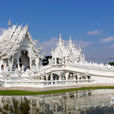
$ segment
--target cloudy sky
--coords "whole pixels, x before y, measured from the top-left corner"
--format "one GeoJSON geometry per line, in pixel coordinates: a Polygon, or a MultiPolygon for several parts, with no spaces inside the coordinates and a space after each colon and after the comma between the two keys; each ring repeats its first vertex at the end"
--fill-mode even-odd
{"type": "Polygon", "coordinates": [[[0,0],[0,35],[2,31],[8,27],[7,24],[9,19],[11,19],[13,25],[14,24],[20,24],[24,25],[27,24],[29,25],[29,29],[32,36],[35,40],[39,40],[44,49],[48,49],[46,48],[49,47],[48,51],[55,46],[56,43],[58,38],[58,34],[61,32],[62,33],[62,37],[64,40],[68,40],[70,35],[71,35],[74,42],[78,42],[83,48],[86,57],[91,58],[114,58],[114,0],[0,0]]]}

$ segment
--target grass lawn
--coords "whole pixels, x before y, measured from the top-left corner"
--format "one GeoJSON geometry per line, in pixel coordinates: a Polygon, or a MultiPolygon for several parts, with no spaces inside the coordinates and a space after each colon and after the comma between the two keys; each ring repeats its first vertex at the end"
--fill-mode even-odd
{"type": "Polygon", "coordinates": [[[85,88],[80,88],[66,89],[55,90],[49,91],[36,92],[30,91],[16,90],[0,90],[0,95],[41,95],[50,94],[54,94],[63,92],[67,92],[81,90],[88,90],[92,89],[90,90],[99,89],[114,89],[114,87],[83,87],[85,88]]]}

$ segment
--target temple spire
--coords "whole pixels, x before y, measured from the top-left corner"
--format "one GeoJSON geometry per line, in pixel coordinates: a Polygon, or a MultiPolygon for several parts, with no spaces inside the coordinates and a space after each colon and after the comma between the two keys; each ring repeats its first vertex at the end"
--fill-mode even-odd
{"type": "Polygon", "coordinates": [[[62,40],[61,35],[61,33],[59,33],[59,41],[61,41],[62,40]]]}
{"type": "Polygon", "coordinates": [[[59,32],[59,42],[58,42],[60,46],[62,43],[61,32],[60,34],[59,32]]]}
{"type": "Polygon", "coordinates": [[[72,42],[72,38],[73,37],[69,36],[69,43],[71,46],[72,42]]]}
{"type": "Polygon", "coordinates": [[[12,24],[10,19],[9,18],[8,24],[9,28],[11,28],[11,24],[12,24]]]}
{"type": "Polygon", "coordinates": [[[69,37],[70,42],[72,39],[71,34],[69,37]]]}

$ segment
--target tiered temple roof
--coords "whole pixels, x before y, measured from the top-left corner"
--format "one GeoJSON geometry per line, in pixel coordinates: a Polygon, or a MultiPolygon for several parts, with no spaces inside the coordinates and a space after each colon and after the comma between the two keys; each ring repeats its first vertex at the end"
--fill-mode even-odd
{"type": "MultiPolygon", "coordinates": [[[[14,25],[13,26],[8,28],[9,29],[4,30],[3,34],[0,36],[0,58],[9,58],[17,53],[18,49],[21,47],[26,35],[28,35],[29,40],[31,43],[32,45],[33,43],[33,41],[28,31],[28,26],[26,25],[25,27],[14,25]]],[[[37,52],[35,48],[34,47],[33,45],[33,50],[37,52]]]]}
{"type": "Polygon", "coordinates": [[[66,47],[65,46],[64,42],[61,38],[61,32],[59,35],[59,40],[57,44],[57,46],[54,51],[51,52],[53,58],[60,58],[60,59],[64,57],[68,56],[68,51],[66,47]]]}
{"type": "Polygon", "coordinates": [[[56,58],[63,59],[68,62],[75,63],[76,62],[85,61],[85,58],[83,54],[82,53],[81,49],[76,48],[75,44],[72,42],[71,38],[71,36],[69,41],[68,44],[65,45],[64,41],[61,39],[61,33],[59,36],[59,40],[57,44],[57,46],[54,51],[51,52],[52,56],[52,58],[56,58]]]}

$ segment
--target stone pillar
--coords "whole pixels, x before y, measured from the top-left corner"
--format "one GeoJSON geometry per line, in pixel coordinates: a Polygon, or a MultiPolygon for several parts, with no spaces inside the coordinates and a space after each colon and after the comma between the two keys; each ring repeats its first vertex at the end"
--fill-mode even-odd
{"type": "Polygon", "coordinates": [[[69,73],[67,72],[66,71],[65,76],[66,80],[68,80],[68,77],[69,73]]]}
{"type": "Polygon", "coordinates": [[[18,70],[20,71],[19,61],[19,57],[18,55],[17,60],[18,70]]]}
{"type": "Polygon", "coordinates": [[[31,70],[32,64],[32,58],[30,57],[29,56],[30,68],[31,70]]]}
{"type": "Polygon", "coordinates": [[[51,85],[53,85],[53,81],[52,83],[53,79],[53,74],[51,72],[51,77],[50,82],[51,80],[51,85]]]}
{"type": "Polygon", "coordinates": [[[55,57],[54,59],[54,65],[55,63],[55,66],[57,61],[55,57]]]}
{"type": "Polygon", "coordinates": [[[75,73],[73,73],[73,80],[76,80],[75,73]]]}
{"type": "Polygon", "coordinates": [[[32,55],[31,50],[29,50],[28,52],[29,62],[29,66],[31,70],[32,64],[32,60],[31,53],[32,55]]]}
{"type": "Polygon", "coordinates": [[[34,61],[36,61],[36,67],[40,66],[39,65],[39,58],[38,58],[34,61]]]}
{"type": "Polygon", "coordinates": [[[53,80],[53,73],[51,73],[51,80],[53,80]]]}
{"type": "Polygon", "coordinates": [[[11,71],[12,63],[12,57],[10,60],[8,57],[8,71],[11,71]]]}
{"type": "Polygon", "coordinates": [[[87,74],[85,72],[84,77],[84,82],[87,83],[87,80],[86,82],[87,78],[87,74]]]}
{"type": "Polygon", "coordinates": [[[6,65],[6,63],[2,64],[4,65],[4,70],[2,71],[6,71],[7,70],[6,65]]]}
{"type": "Polygon", "coordinates": [[[84,77],[85,75],[85,79],[87,79],[87,74],[85,73],[84,77]]]}
{"type": "Polygon", "coordinates": [[[47,82],[48,80],[48,74],[47,73],[45,74],[46,80],[47,82]]]}
{"type": "Polygon", "coordinates": [[[12,71],[13,63],[14,58],[12,57],[8,59],[8,70],[12,71]]]}
{"type": "Polygon", "coordinates": [[[12,72],[13,64],[14,58],[12,56],[11,63],[11,70],[12,72]]]}
{"type": "Polygon", "coordinates": [[[68,80],[69,72],[66,72],[65,75],[66,80],[66,84],[69,83],[68,80]]]}
{"type": "Polygon", "coordinates": [[[77,79],[78,81],[78,73],[76,73],[77,79]]]}
{"type": "Polygon", "coordinates": [[[79,83],[79,73],[77,73],[77,81],[78,79],[77,83],[79,83]]]}

